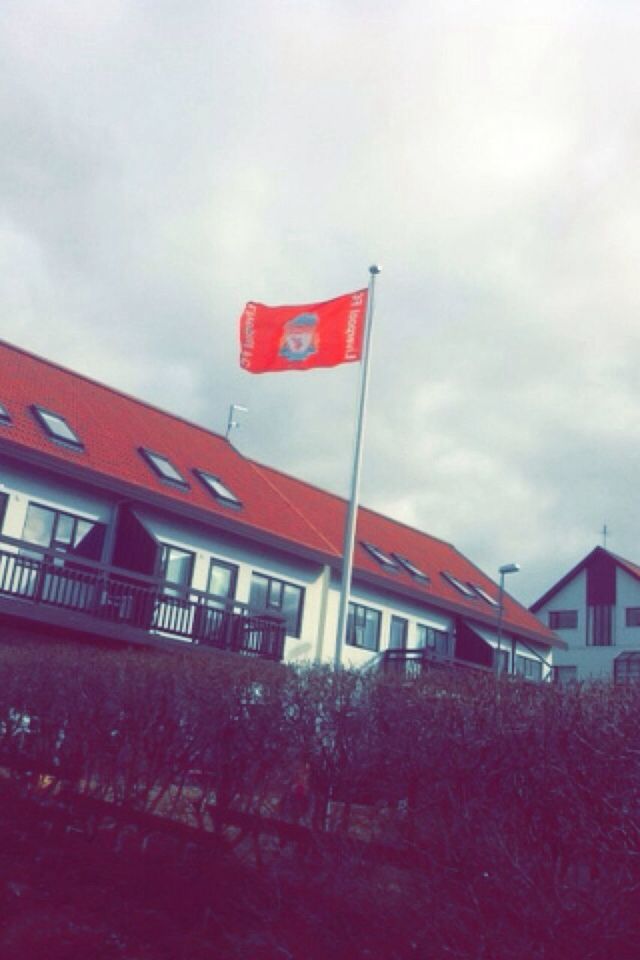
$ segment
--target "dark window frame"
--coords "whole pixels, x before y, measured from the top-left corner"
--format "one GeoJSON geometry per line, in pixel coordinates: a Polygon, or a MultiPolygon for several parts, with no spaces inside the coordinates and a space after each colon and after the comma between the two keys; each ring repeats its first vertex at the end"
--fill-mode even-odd
{"type": "Polygon", "coordinates": [[[578,609],[564,609],[562,610],[552,610],[548,611],[548,622],[549,628],[554,630],[565,629],[577,629],[578,625],[578,609]]]}
{"type": "Polygon", "coordinates": [[[514,665],[514,673],[529,680],[542,681],[542,661],[535,658],[527,657],[521,654],[516,654],[514,665]]]}
{"type": "Polygon", "coordinates": [[[36,404],[32,404],[30,409],[36,421],[44,431],[48,439],[60,444],[69,449],[81,451],[85,449],[84,443],[70,425],[64,416],[54,411],[36,404]],[[57,433],[50,423],[45,418],[50,417],[64,425],[71,435],[71,437],[63,436],[57,433]]]}
{"type": "Polygon", "coordinates": [[[242,502],[222,479],[216,475],[199,468],[193,468],[193,473],[197,477],[208,492],[213,496],[216,501],[228,506],[239,508],[243,506],[242,502]],[[220,489],[216,489],[218,485],[220,489]]]}
{"type": "Polygon", "coordinates": [[[416,640],[418,649],[425,649],[430,650],[437,654],[449,657],[451,656],[451,634],[447,630],[435,627],[422,623],[417,623],[416,628],[416,640]],[[424,643],[421,643],[420,634],[424,630],[424,643]],[[444,646],[444,650],[438,648],[444,646]]]}
{"type": "Polygon", "coordinates": [[[577,665],[569,664],[558,664],[552,666],[552,672],[553,682],[561,686],[576,682],[577,682],[577,665]]]}
{"type": "Polygon", "coordinates": [[[171,590],[176,590],[185,596],[191,590],[196,558],[196,552],[164,541],[157,541],[160,548],[159,561],[159,575],[164,584],[171,590]],[[177,581],[169,580],[166,574],[169,566],[169,555],[171,551],[175,551],[185,556],[189,557],[189,575],[185,583],[177,581]]]}
{"type": "Polygon", "coordinates": [[[615,684],[636,682],[640,681],[640,651],[630,651],[625,654],[619,656],[614,659],[613,668],[613,679],[615,684]]]}
{"type": "Polygon", "coordinates": [[[388,649],[407,649],[408,645],[409,620],[406,618],[392,613],[389,626],[389,638],[388,649]],[[394,627],[399,627],[401,631],[400,644],[394,644],[394,627]]]}
{"type": "Polygon", "coordinates": [[[615,646],[615,633],[614,606],[610,604],[597,604],[587,606],[587,633],[586,642],[587,646],[600,647],[608,647],[615,646]]]}
{"type": "Polygon", "coordinates": [[[499,610],[500,606],[500,602],[498,599],[494,598],[481,586],[472,582],[469,583],[472,588],[479,596],[483,600],[494,609],[499,610]]]}
{"type": "Polygon", "coordinates": [[[627,607],[625,610],[625,625],[628,627],[640,627],[640,607],[627,607]]]}
{"type": "Polygon", "coordinates": [[[72,551],[84,538],[77,541],[78,523],[90,524],[89,530],[85,532],[86,537],[100,521],[53,507],[36,501],[28,501],[23,527],[22,539],[25,543],[65,553],[72,551]],[[28,519],[29,511],[31,507],[44,511],[53,515],[53,520],[50,539],[46,547],[33,541],[27,540],[25,536],[25,530],[28,519]],[[57,534],[61,519],[65,522],[69,520],[72,522],[72,533],[70,538],[58,539],[57,534]]]}
{"type": "Polygon", "coordinates": [[[178,469],[167,456],[144,446],[139,446],[138,451],[144,460],[151,468],[155,475],[165,483],[177,489],[181,489],[186,490],[190,488],[189,482],[184,478],[178,469]],[[175,472],[176,476],[174,477],[163,472],[161,467],[155,462],[156,460],[165,462],[175,472]]]}
{"type": "Polygon", "coordinates": [[[391,555],[401,566],[406,571],[415,579],[426,584],[430,583],[430,577],[403,555],[393,552],[391,555]]]}
{"type": "Polygon", "coordinates": [[[441,571],[441,576],[462,595],[471,600],[476,600],[480,598],[479,595],[471,585],[461,580],[454,575],[446,571],[441,571]]]}
{"type": "Polygon", "coordinates": [[[379,564],[383,569],[396,572],[400,571],[401,567],[397,560],[395,560],[393,554],[388,554],[383,550],[370,542],[360,541],[363,547],[379,564]]]}
{"type": "Polygon", "coordinates": [[[220,600],[235,601],[237,587],[239,567],[238,565],[220,559],[215,557],[210,557],[207,585],[207,591],[208,595],[220,600]],[[231,586],[230,591],[227,595],[219,594],[214,594],[211,589],[212,573],[214,566],[226,569],[231,573],[231,586]]]}
{"type": "Polygon", "coordinates": [[[346,632],[346,644],[354,647],[372,652],[378,652],[380,648],[380,637],[382,621],[382,611],[350,601],[348,607],[348,612],[346,632]],[[368,620],[376,619],[375,636],[375,642],[373,646],[358,642],[358,630],[362,630],[363,636],[366,631],[368,620]],[[367,617],[368,613],[373,617],[367,617]]]}
{"type": "MultiPolygon", "coordinates": [[[[286,620],[282,612],[285,588],[298,591],[298,602],[294,630],[287,630],[287,637],[300,638],[306,592],[304,587],[258,571],[251,571],[251,584],[253,583],[254,579],[266,581],[266,592],[267,602],[263,608],[255,607],[256,612],[264,611],[266,615],[272,613],[286,620]]],[[[250,591],[249,605],[251,606],[251,585],[250,591]]]]}

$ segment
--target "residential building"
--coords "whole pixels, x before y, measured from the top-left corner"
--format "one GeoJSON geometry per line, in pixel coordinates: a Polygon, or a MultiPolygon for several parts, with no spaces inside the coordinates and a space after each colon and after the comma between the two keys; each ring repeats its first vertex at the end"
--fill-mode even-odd
{"type": "Polygon", "coordinates": [[[548,590],[532,605],[531,610],[565,641],[567,649],[557,649],[554,658],[554,674],[558,682],[592,679],[613,680],[621,682],[640,678],[640,567],[599,546],[594,549],[548,590]]]}
{"type": "MultiPolygon", "coordinates": [[[[332,661],[338,616],[342,545],[346,506],[344,499],[243,456],[223,436],[0,341],[0,617],[4,622],[45,624],[48,629],[120,642],[166,644],[190,642],[297,661],[332,661]]],[[[507,670],[538,680],[550,676],[553,651],[563,646],[556,634],[505,593],[500,630],[497,584],[448,543],[362,507],[358,516],[352,590],[343,663],[358,667],[375,662],[416,672],[429,663],[507,670]]]]}

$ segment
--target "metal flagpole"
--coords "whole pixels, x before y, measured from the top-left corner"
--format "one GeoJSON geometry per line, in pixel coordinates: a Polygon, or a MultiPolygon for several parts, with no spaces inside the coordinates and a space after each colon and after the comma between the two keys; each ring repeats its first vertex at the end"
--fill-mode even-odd
{"type": "Polygon", "coordinates": [[[349,508],[346,521],[343,551],[343,564],[340,603],[334,662],[336,668],[341,667],[341,656],[344,643],[347,623],[349,597],[351,583],[360,473],[362,458],[362,444],[364,429],[365,409],[368,384],[370,346],[374,308],[374,298],[375,278],[381,271],[380,265],[372,265],[369,269],[370,277],[368,290],[366,323],[355,440],[349,508]]]}

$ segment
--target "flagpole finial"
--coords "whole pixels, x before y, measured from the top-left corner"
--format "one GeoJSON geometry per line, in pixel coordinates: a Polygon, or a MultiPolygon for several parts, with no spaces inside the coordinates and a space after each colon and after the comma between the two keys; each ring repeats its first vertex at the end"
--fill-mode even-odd
{"type": "Polygon", "coordinates": [[[369,272],[371,275],[375,275],[380,274],[381,270],[381,266],[378,264],[374,264],[369,267],[369,272]]]}

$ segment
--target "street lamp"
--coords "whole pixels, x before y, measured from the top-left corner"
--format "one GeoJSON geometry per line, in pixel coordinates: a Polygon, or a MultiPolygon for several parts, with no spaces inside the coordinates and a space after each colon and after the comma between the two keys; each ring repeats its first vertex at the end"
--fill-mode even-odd
{"type": "Polygon", "coordinates": [[[499,567],[500,581],[499,592],[497,634],[496,669],[496,674],[500,674],[501,648],[501,642],[503,614],[504,580],[506,575],[517,573],[520,569],[519,563],[508,563],[499,567]]]}

